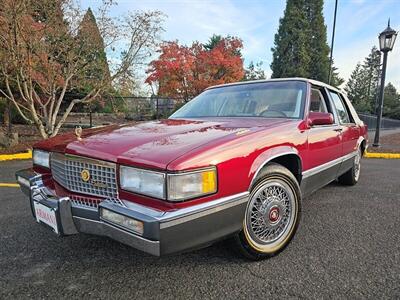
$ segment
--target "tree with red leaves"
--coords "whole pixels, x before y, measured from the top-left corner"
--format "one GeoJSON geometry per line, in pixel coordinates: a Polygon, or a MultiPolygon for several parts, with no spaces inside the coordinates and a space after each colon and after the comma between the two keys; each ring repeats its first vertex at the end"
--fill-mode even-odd
{"type": "Polygon", "coordinates": [[[210,46],[206,46],[198,42],[194,42],[190,47],[183,45],[179,45],[177,41],[163,43],[160,47],[159,54],[159,58],[151,62],[146,82],[151,85],[158,84],[158,94],[167,97],[179,98],[188,101],[200,93],[209,86],[214,85],[238,81],[242,79],[244,75],[243,61],[240,52],[243,47],[242,41],[236,37],[219,38],[218,42],[210,46]]]}
{"type": "Polygon", "coordinates": [[[114,1],[104,0],[98,9],[97,22],[90,9],[82,19],[84,12],[74,0],[3,0],[0,7],[0,97],[3,97],[13,105],[18,113],[27,123],[35,125],[41,136],[45,138],[56,136],[75,105],[92,103],[109,90],[112,83],[132,77],[133,70],[151,55],[159,40],[159,34],[163,31],[162,27],[164,16],[160,11],[137,11],[129,13],[123,19],[110,16],[110,8],[114,1]],[[120,52],[118,62],[114,63],[110,74],[104,48],[114,51],[117,47],[120,52]],[[76,89],[85,92],[70,99],[66,99],[66,94],[76,89]]]}

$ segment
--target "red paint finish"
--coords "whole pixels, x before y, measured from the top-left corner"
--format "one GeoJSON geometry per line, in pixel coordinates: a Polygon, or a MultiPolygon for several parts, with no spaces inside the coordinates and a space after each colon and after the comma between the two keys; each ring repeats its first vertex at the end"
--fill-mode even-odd
{"type": "Polygon", "coordinates": [[[304,162],[305,170],[316,167],[320,165],[343,156],[342,153],[342,137],[340,132],[341,128],[340,126],[322,126],[320,127],[313,127],[308,130],[308,145],[307,158],[304,162]]]}
{"type": "MultiPolygon", "coordinates": [[[[118,164],[169,172],[177,172],[211,166],[216,166],[218,175],[218,190],[216,194],[180,203],[173,203],[118,190],[121,198],[162,210],[170,210],[188,206],[243,192],[248,191],[255,174],[269,159],[284,155],[295,155],[300,159],[303,172],[350,153],[356,149],[361,135],[366,139],[366,126],[359,120],[350,126],[334,125],[329,126],[311,127],[306,112],[304,119],[298,120],[279,118],[211,118],[183,120],[172,119],[83,130],[82,141],[78,141],[73,134],[61,135],[36,144],[34,148],[89,157],[114,162],[118,164]]],[[[57,193],[64,194],[68,192],[53,184],[57,193]]],[[[38,173],[46,173],[41,169],[37,169],[38,173]]]]}

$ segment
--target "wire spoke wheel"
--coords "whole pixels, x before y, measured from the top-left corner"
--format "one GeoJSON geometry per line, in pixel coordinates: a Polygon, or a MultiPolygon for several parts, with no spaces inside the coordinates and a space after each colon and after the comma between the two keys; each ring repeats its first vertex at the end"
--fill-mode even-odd
{"type": "Polygon", "coordinates": [[[361,152],[362,151],[358,150],[356,156],[355,155],[354,168],[354,176],[356,181],[358,181],[360,175],[361,161],[361,152]]]}
{"type": "Polygon", "coordinates": [[[248,205],[245,218],[245,233],[249,243],[257,250],[268,253],[280,248],[285,242],[293,229],[295,223],[297,207],[296,197],[291,187],[286,181],[279,178],[272,178],[257,187],[253,193],[248,205]]]}

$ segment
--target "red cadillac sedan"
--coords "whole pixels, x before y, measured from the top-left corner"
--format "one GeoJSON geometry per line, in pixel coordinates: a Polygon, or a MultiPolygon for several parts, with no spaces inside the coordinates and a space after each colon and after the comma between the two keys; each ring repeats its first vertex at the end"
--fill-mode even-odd
{"type": "Polygon", "coordinates": [[[208,88],[165,120],[96,128],[58,136],[38,143],[34,147],[32,168],[16,172],[16,178],[27,195],[34,219],[61,237],[81,232],[105,236],[157,256],[203,247],[223,238],[232,237],[243,254],[250,259],[261,259],[275,255],[286,247],[294,235],[299,224],[302,198],[335,180],[345,185],[355,185],[360,178],[360,160],[367,147],[367,129],[344,94],[332,86],[312,80],[300,78],[289,78],[228,84],[208,88]]]}

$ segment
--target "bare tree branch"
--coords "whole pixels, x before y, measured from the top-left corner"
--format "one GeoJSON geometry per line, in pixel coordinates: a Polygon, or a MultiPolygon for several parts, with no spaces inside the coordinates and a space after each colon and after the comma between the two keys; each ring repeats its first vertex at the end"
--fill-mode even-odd
{"type": "Polygon", "coordinates": [[[130,13],[124,18],[115,18],[110,16],[110,10],[116,3],[112,0],[104,0],[97,12],[98,29],[94,28],[104,41],[104,46],[111,51],[117,47],[122,49],[120,63],[111,65],[112,73],[107,75],[108,80],[101,75],[93,79],[90,70],[95,70],[97,61],[85,52],[92,36],[90,31],[88,41],[82,41],[80,34],[84,12],[79,6],[78,0],[43,0],[39,1],[23,0],[4,0],[0,9],[0,78],[0,94],[12,102],[23,119],[35,125],[44,139],[57,134],[76,104],[94,102],[107,90],[111,89],[111,83],[116,81],[132,80],[136,66],[142,65],[154,50],[159,40],[164,16],[161,12],[155,11],[144,12],[138,11],[130,13]],[[73,90],[85,91],[81,99],[76,98],[65,104],[68,93],[73,90]],[[61,109],[66,106],[66,110],[59,117],[61,109]]]}

